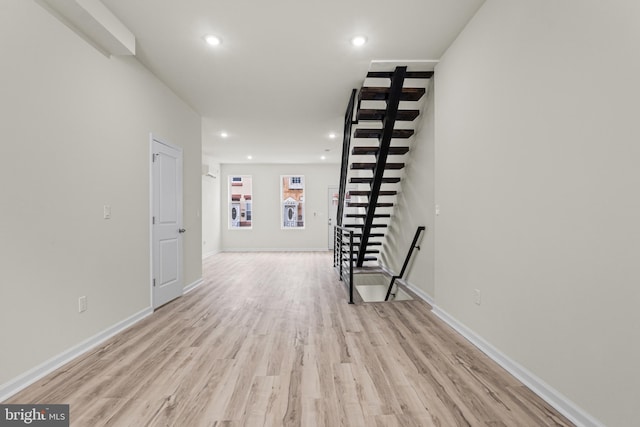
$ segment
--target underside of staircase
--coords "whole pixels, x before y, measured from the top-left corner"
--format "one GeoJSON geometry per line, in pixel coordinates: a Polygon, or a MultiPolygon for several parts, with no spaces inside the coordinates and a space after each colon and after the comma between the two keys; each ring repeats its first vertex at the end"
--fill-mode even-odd
{"type": "Polygon", "coordinates": [[[363,87],[353,91],[345,119],[345,124],[338,215],[338,225],[354,231],[353,261],[356,267],[364,267],[378,264],[378,258],[388,228],[392,223],[397,194],[400,190],[406,160],[410,154],[411,139],[415,132],[415,120],[419,116],[428,81],[433,75],[433,71],[408,71],[406,66],[400,66],[388,71],[370,71],[367,75],[363,87]]]}

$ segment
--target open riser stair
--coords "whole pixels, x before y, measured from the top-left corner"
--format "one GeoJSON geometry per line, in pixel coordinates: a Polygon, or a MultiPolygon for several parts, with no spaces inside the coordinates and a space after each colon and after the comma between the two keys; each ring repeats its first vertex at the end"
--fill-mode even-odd
{"type": "MultiPolygon", "coordinates": [[[[352,231],[354,246],[352,256],[355,267],[377,266],[379,256],[388,228],[393,221],[393,211],[396,205],[396,198],[401,188],[404,170],[415,131],[415,122],[419,115],[426,95],[428,82],[433,75],[433,71],[408,71],[405,65],[386,71],[371,71],[367,74],[363,87],[353,92],[345,117],[345,125],[342,163],[338,225],[344,227],[345,232],[352,231]]],[[[350,257],[343,254],[343,261],[351,262],[350,257]]]]}

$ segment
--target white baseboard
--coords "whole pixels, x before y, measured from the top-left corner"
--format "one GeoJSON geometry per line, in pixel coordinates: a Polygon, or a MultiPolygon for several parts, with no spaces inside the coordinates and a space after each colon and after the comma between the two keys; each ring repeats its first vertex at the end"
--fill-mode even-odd
{"type": "Polygon", "coordinates": [[[149,307],[119,322],[99,333],[89,338],[43,363],[33,368],[12,380],[4,384],[0,385],[0,402],[4,401],[35,382],[84,353],[94,348],[108,339],[145,318],[153,313],[152,307],[149,307]]]}
{"type": "Polygon", "coordinates": [[[405,286],[432,307],[432,312],[500,366],[529,388],[537,395],[579,427],[605,427],[605,425],[593,417],[534,374],[501,352],[480,336],[436,305],[433,298],[422,290],[409,282],[401,279],[400,283],[405,286]]]}
{"type": "MultiPolygon", "coordinates": [[[[433,298],[424,291],[406,280],[407,279],[397,279],[398,283],[404,286],[414,293],[423,300],[433,307],[434,306],[434,302],[433,298]]],[[[380,262],[380,267],[391,277],[395,276],[395,273],[386,265],[380,262]]]]}
{"type": "Polygon", "coordinates": [[[204,282],[202,278],[201,278],[186,286],[183,290],[183,295],[185,295],[198,287],[204,282]]]}
{"type": "Polygon", "coordinates": [[[381,262],[379,262],[379,266],[385,273],[391,277],[395,276],[396,274],[386,265],[381,262]]]}
{"type": "Polygon", "coordinates": [[[549,404],[579,427],[605,427],[605,425],[596,419],[534,374],[498,350],[476,333],[458,321],[436,305],[432,304],[433,309],[433,313],[454,329],[475,346],[497,363],[549,404]]]}
{"type": "Polygon", "coordinates": [[[406,287],[415,294],[423,300],[433,307],[434,306],[434,302],[433,298],[424,291],[416,286],[403,279],[398,279],[398,282],[406,287]]]}

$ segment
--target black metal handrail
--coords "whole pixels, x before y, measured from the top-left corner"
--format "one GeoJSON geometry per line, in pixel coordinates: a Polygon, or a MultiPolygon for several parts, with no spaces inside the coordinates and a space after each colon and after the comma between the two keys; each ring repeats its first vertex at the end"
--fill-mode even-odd
{"type": "Polygon", "coordinates": [[[345,115],[343,135],[342,160],[341,166],[339,192],[337,214],[337,225],[342,226],[346,189],[350,149],[354,109],[357,89],[353,89],[351,95],[345,115]]]}
{"type": "Polygon", "coordinates": [[[348,289],[349,293],[349,304],[354,304],[353,298],[354,294],[353,290],[354,284],[353,278],[354,272],[354,234],[352,230],[342,226],[335,226],[334,231],[334,267],[339,268],[339,279],[344,282],[348,289]]]}
{"type": "Polygon", "coordinates": [[[420,250],[420,248],[417,244],[421,234],[426,228],[425,226],[419,226],[417,229],[410,247],[401,270],[399,275],[394,275],[391,280],[388,289],[385,299],[385,301],[388,301],[394,284],[397,279],[402,279],[405,273],[413,253],[414,249],[420,250]]]}

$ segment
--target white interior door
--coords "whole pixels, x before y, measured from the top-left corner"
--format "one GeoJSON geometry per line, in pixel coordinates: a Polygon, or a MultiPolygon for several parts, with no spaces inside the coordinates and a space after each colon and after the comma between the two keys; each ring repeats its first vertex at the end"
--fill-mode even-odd
{"type": "Polygon", "coordinates": [[[333,251],[334,247],[334,227],[337,223],[337,210],[338,206],[339,186],[329,186],[328,189],[328,249],[333,251]]]}
{"type": "Polygon", "coordinates": [[[185,231],[182,227],[183,221],[182,169],[183,165],[182,150],[153,139],[152,144],[152,260],[153,279],[152,288],[154,309],[182,295],[183,291],[183,240],[182,236],[185,231]]]}
{"type": "MultiPolygon", "coordinates": [[[[328,222],[328,233],[329,241],[328,248],[333,251],[334,248],[334,226],[337,225],[337,214],[339,191],[339,186],[328,186],[328,213],[329,217],[328,222]]],[[[349,199],[349,191],[357,189],[355,185],[347,185],[346,189],[345,200],[345,204],[349,199]]],[[[344,222],[344,216],[343,219],[344,222]]]]}

